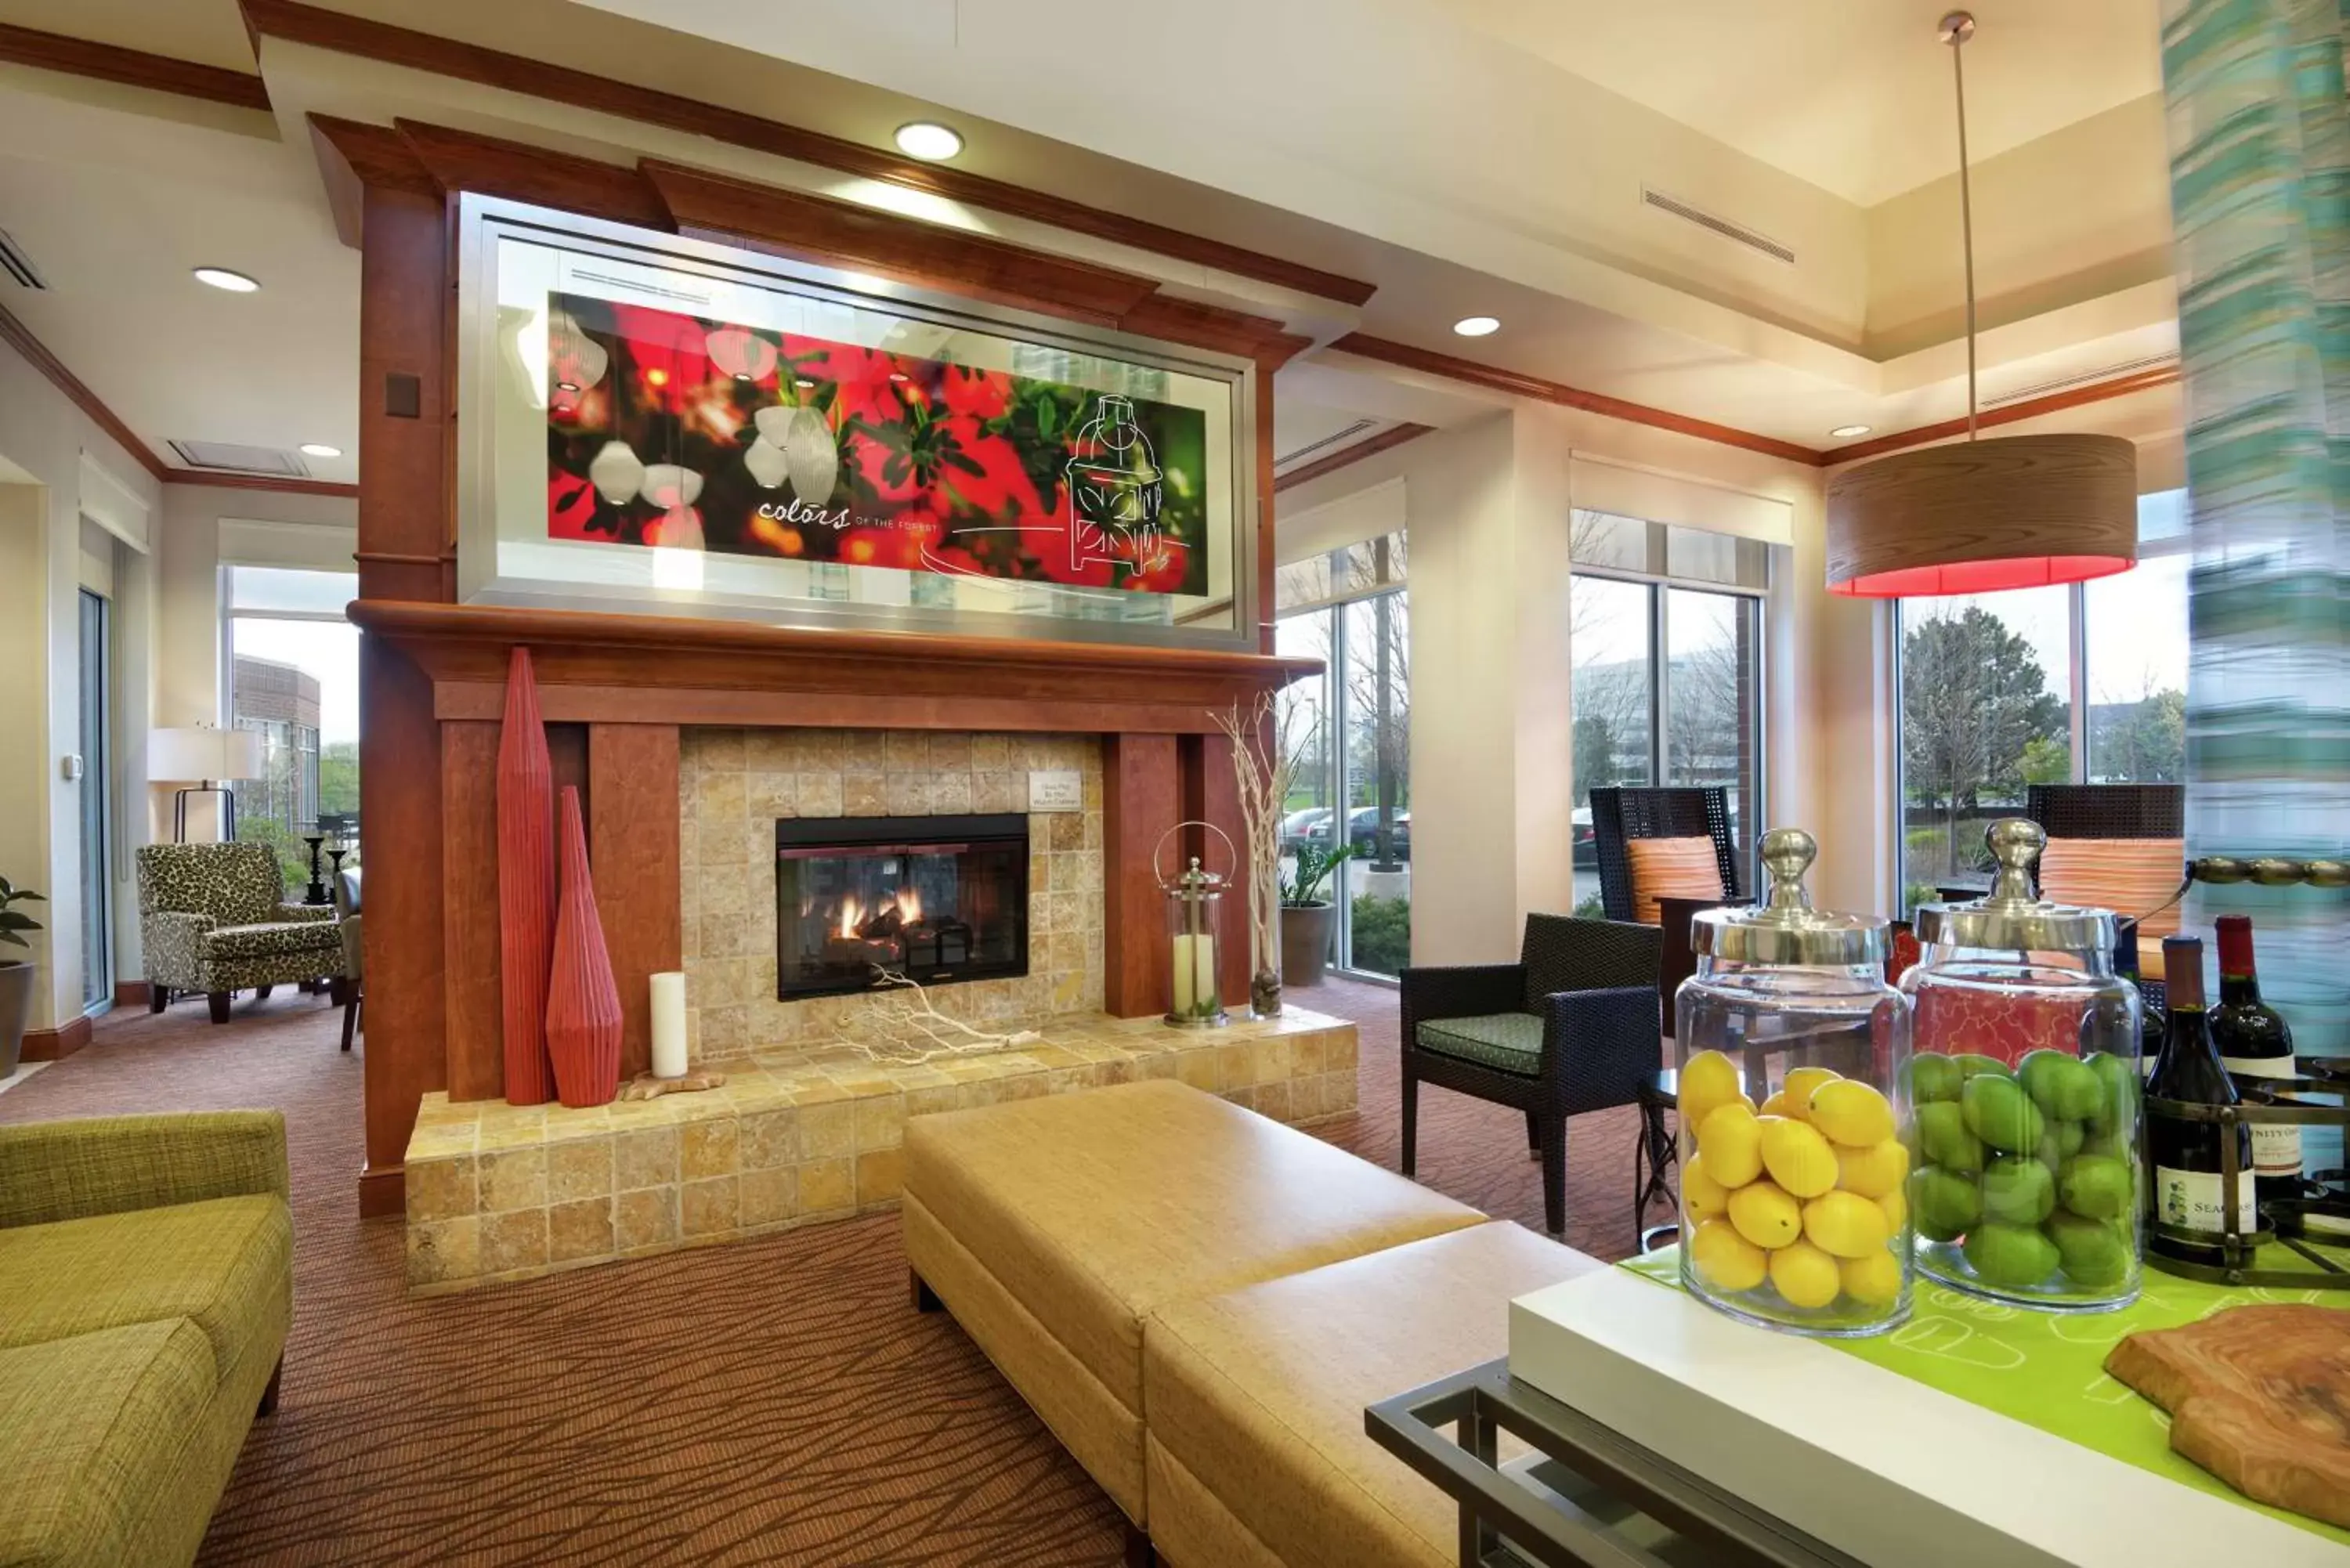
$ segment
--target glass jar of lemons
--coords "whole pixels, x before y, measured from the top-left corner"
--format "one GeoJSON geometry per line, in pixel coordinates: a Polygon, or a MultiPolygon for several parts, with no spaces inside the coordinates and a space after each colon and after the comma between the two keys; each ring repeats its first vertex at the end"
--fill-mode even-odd
{"type": "Polygon", "coordinates": [[[1904,1085],[1909,1048],[1909,1003],[1884,978],[1889,930],[1884,919],[1814,911],[1802,880],[1817,850],[1808,833],[1783,828],[1763,835],[1760,851],[1772,882],[1763,906],[1701,913],[1692,926],[1697,971],[1676,993],[1681,1280],[1692,1293],[1736,1317],[1812,1334],[1853,1335],[1878,1333],[1900,1322],[1909,1311],[1911,1233],[1907,1194],[1912,1130],[1904,1085]]]}

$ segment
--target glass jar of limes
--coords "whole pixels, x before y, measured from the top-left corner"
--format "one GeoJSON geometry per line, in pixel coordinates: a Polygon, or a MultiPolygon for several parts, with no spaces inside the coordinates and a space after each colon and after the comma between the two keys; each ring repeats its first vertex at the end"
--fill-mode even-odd
{"type": "Polygon", "coordinates": [[[1691,931],[1698,970],[1676,992],[1676,1059],[1682,1227],[1680,1277],[1690,1292],[1735,1316],[1808,1334],[1851,1336],[1885,1331],[1907,1316],[1910,1297],[1910,1229],[1905,1183],[1911,1168],[1910,1127],[1903,1085],[1909,1049],[1909,1004],[1884,978],[1889,930],[1884,919],[1814,911],[1803,882],[1817,846],[1802,830],[1778,829],[1762,836],[1760,856],[1772,881],[1765,905],[1709,911],[1697,917],[1691,931]]]}
{"type": "Polygon", "coordinates": [[[2111,912],[2043,901],[2033,893],[2029,872],[2046,843],[2043,829],[2025,818],[1993,822],[1985,838],[1998,872],[1990,893],[1972,902],[1922,905],[1917,916],[1922,959],[1901,981],[1913,1003],[1916,1049],[1905,1083],[1915,1107],[1915,1166],[1909,1188],[1919,1271],[1936,1281],[1998,1299],[2051,1310],[2097,1311],[2121,1307],[2138,1296],[2142,1265],[2139,992],[2112,964],[2116,923],[2111,912]]]}

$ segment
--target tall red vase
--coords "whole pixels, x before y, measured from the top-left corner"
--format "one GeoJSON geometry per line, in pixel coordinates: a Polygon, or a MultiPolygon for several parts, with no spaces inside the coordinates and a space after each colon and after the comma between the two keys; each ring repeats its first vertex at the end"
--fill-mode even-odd
{"type": "Polygon", "coordinates": [[[546,1011],[556,922],[556,891],[552,772],[529,652],[516,646],[511,657],[496,780],[500,916],[503,1060],[505,1098],[514,1105],[540,1105],[553,1096],[553,1081],[547,1059],[546,1011]]]}
{"type": "Polygon", "coordinates": [[[576,787],[566,785],[560,794],[561,885],[553,962],[546,1011],[547,1044],[558,1097],[568,1107],[608,1104],[618,1093],[622,1028],[621,1004],[597,908],[576,787]]]}

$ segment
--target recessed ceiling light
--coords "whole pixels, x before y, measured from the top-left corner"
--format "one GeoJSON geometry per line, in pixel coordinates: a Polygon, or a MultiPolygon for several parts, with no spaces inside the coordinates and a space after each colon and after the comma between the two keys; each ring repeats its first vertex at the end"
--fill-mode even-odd
{"type": "Polygon", "coordinates": [[[1844,440],[1856,438],[1869,433],[1874,427],[1864,423],[1856,423],[1835,427],[1828,432],[1831,439],[1844,440]]]}
{"type": "Polygon", "coordinates": [[[245,275],[229,269],[208,266],[200,266],[193,269],[193,275],[201,282],[216,288],[237,293],[251,293],[258,290],[260,286],[256,280],[245,275]]]}
{"type": "Polygon", "coordinates": [[[315,458],[327,459],[338,458],[343,455],[341,448],[324,443],[310,442],[301,444],[298,450],[302,454],[315,458]]]}
{"type": "Polygon", "coordinates": [[[1473,316],[1457,321],[1451,329],[1458,335],[1471,337],[1489,336],[1498,331],[1501,325],[1499,319],[1489,316],[1473,316]]]}
{"type": "Polygon", "coordinates": [[[962,151],[963,138],[951,128],[935,122],[917,121],[901,126],[895,133],[895,142],[899,149],[910,157],[933,161],[951,159],[962,151]]]}

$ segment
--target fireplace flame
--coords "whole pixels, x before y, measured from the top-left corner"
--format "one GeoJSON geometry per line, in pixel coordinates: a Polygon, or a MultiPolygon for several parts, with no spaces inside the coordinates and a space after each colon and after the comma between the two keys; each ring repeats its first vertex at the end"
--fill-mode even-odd
{"type": "Polygon", "coordinates": [[[852,895],[845,900],[841,908],[839,936],[844,939],[856,938],[862,911],[858,900],[852,895]]]}
{"type": "Polygon", "coordinates": [[[918,889],[911,887],[902,887],[894,894],[894,901],[903,922],[908,925],[919,923],[922,918],[922,908],[918,889]]]}

